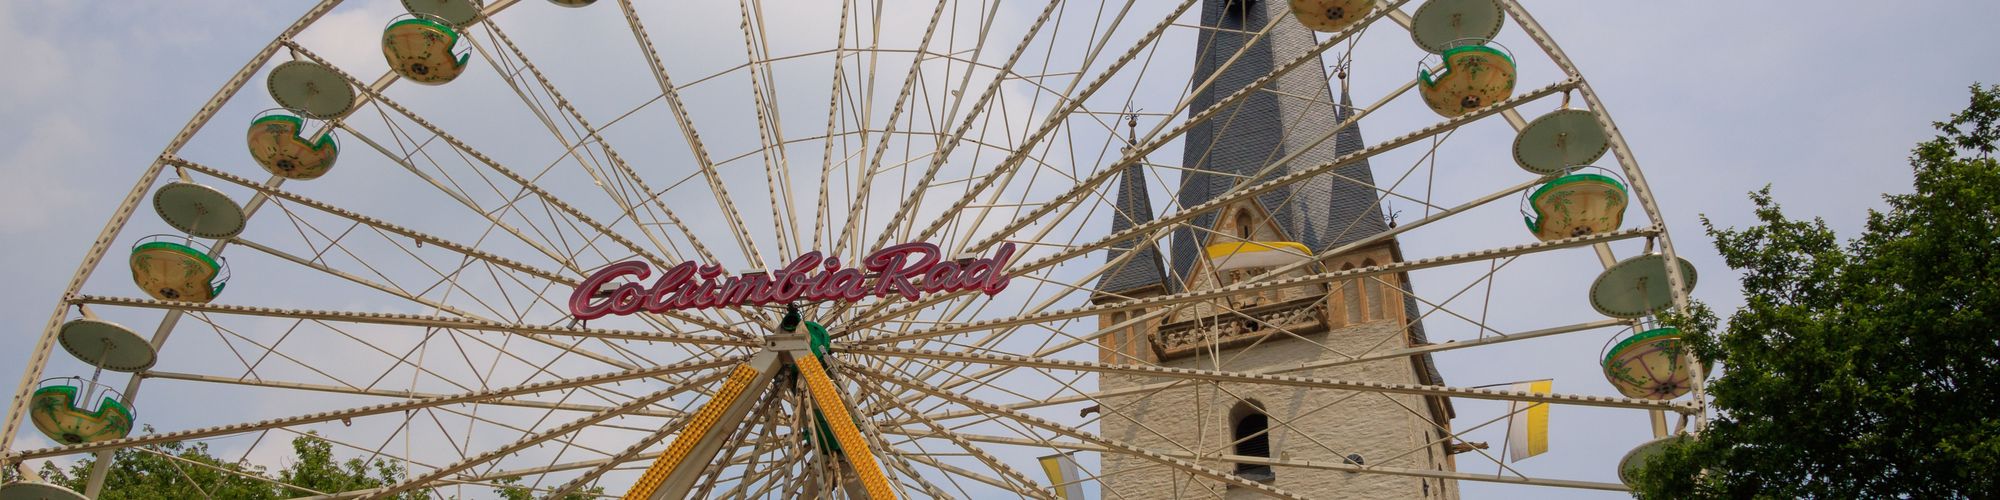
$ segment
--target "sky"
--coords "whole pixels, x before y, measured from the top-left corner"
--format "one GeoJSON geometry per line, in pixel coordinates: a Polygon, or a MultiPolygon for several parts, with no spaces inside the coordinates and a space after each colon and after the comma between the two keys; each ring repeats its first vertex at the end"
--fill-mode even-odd
{"type": "MultiPolygon", "coordinates": [[[[1723,228],[1751,223],[1747,193],[1771,185],[1776,199],[1793,217],[1820,217],[1843,236],[1856,235],[1868,211],[1883,206],[1879,195],[1911,189],[1906,157],[1913,144],[1934,135],[1929,124],[1965,106],[1968,84],[2000,82],[2000,71],[1970,58],[1964,48],[2000,45],[2000,33],[1987,25],[2000,5],[1977,1],[1906,2],[1889,9],[1862,2],[1696,4],[1634,1],[1522,0],[1596,89],[1632,147],[1682,254],[1701,271],[1694,297],[1726,313],[1741,303],[1735,281],[1701,230],[1704,218],[1723,228]]],[[[8,284],[0,309],[0,374],[20,374],[39,333],[85,250],[142,169],[210,94],[308,3],[224,0],[186,4],[135,2],[113,6],[31,0],[0,3],[0,66],[13,69],[0,84],[0,234],[10,242],[0,280],[8,284]]],[[[655,86],[610,2],[575,12],[530,0],[500,18],[587,117],[602,124],[639,103],[629,96],[655,86]]],[[[444,201],[350,141],[350,158],[375,157],[312,185],[312,194],[464,240],[480,239],[482,227],[428,213],[444,201]]],[[[523,127],[541,128],[516,100],[503,109],[485,107],[493,98],[516,99],[512,93],[451,93],[413,86],[390,92],[498,158],[515,158],[552,147],[545,132],[517,142],[523,127]]],[[[1640,439],[1644,420],[1560,407],[1551,453],[1516,466],[1526,473],[1615,482],[1604,465],[1640,439]]],[[[720,3],[652,13],[647,22],[681,76],[715,73],[742,61],[736,4],[720,3]]],[[[385,67],[373,44],[342,42],[370,36],[400,10],[393,2],[355,0],[335,11],[301,37],[301,43],[365,80],[385,67]]],[[[1440,148],[1439,199],[1463,199],[1521,179],[1505,157],[1482,153],[1507,144],[1503,124],[1482,121],[1479,134],[1440,148]]],[[[1459,386],[1545,375],[1581,392],[1606,392],[1593,364],[1578,360],[1551,376],[1524,347],[1439,357],[1446,379],[1459,386]]],[[[740,71],[689,93],[712,149],[733,154],[759,142],[740,71]]],[[[340,283],[306,296],[283,286],[292,274],[263,274],[247,259],[237,267],[239,299],[263,305],[359,310],[391,309],[340,283]]],[[[270,105],[260,73],[186,151],[190,158],[236,163],[230,171],[263,177],[242,159],[236,125],[270,105]]],[[[1402,81],[1415,52],[1399,32],[1364,38],[1357,56],[1357,101],[1366,101],[1402,81]]],[[[653,105],[606,134],[630,158],[687,157],[669,116],[653,105]]],[[[1472,220],[1403,239],[1406,252],[1418,257],[1515,244],[1525,235],[1472,220]]],[[[1595,315],[1573,297],[1508,297],[1512,312],[1494,320],[1519,329],[1592,319],[1595,315]]],[[[766,29],[778,35],[770,54],[792,54],[826,47],[826,39],[784,35],[826,31],[824,6],[785,6],[766,29]]],[[[134,296],[119,264],[125,242],[166,229],[143,205],[87,289],[134,296]]],[[[1369,139],[1383,140],[1437,119],[1406,98],[1363,123],[1369,139]]],[[[1021,104],[1032,94],[1011,87],[1004,123],[982,123],[976,135],[1025,131],[1049,103],[1021,104]]],[[[1464,482],[1466,498],[1535,496],[1602,498],[1601,492],[1533,491],[1464,482]]],[[[823,69],[794,72],[772,91],[782,95],[825,93],[823,69]]],[[[179,403],[210,401],[283,413],[283,402],[234,400],[191,389],[167,393],[179,403]]],[[[1478,276],[1452,272],[1416,275],[1419,294],[1447,294],[1478,276]]],[[[995,32],[1018,33],[1033,17],[1039,2],[1005,2],[995,32]]],[[[1524,262],[1529,267],[1586,284],[1594,271],[1556,262],[1524,262]]],[[[1376,178],[1392,178],[1415,159],[1406,153],[1376,160],[1376,178]]],[[[728,241],[723,226],[699,209],[688,212],[710,241],[728,241]]],[[[155,420],[163,429],[250,419],[176,416],[155,420]]],[[[1536,49],[1511,22],[1499,39],[1519,55],[1536,49]]],[[[886,12],[885,26],[921,26],[927,12],[886,12]]],[[[491,67],[478,67],[462,83],[504,89],[491,67]]],[[[1590,359],[1597,342],[1572,342],[1557,351],[1576,360],[1590,359]]],[[[809,130],[825,119],[802,105],[786,119],[809,130]]],[[[756,168],[725,181],[739,191],[763,185],[756,168]]],[[[877,73],[887,86],[902,78],[906,62],[887,62],[877,73]]],[[[591,189],[588,178],[548,179],[554,189],[591,189]]],[[[1087,170],[1100,152],[1078,147],[1067,156],[1087,170]]],[[[796,163],[818,162],[820,150],[788,147],[796,163]]],[[[889,30],[887,46],[911,46],[915,34],[889,30]]],[[[750,208],[751,227],[773,223],[767,208],[750,208]]],[[[215,361],[205,355],[181,354],[181,367],[215,361]]],[[[16,447],[40,447],[33,431],[24,431],[16,447]]],[[[59,358],[47,376],[80,368],[59,358]]],[[[495,242],[496,254],[519,255],[523,248],[495,242]]],[[[1433,336],[1465,331],[1437,324],[1433,336]]],[[[1475,402],[1461,404],[1462,411],[1491,411],[1475,402]]],[[[1171,196],[1155,185],[1156,204],[1171,196]]],[[[1178,157],[1178,142],[1161,151],[1178,157]]],[[[127,325],[152,324],[137,315],[127,325]]]]}

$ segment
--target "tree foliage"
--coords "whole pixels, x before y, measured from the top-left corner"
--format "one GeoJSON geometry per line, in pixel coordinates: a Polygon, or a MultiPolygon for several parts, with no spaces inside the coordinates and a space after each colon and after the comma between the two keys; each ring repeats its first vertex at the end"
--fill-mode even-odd
{"type": "MultiPolygon", "coordinates": [[[[313,491],[334,492],[379,487],[395,483],[403,477],[402,467],[384,458],[365,462],[358,457],[340,461],[333,458],[331,441],[309,434],[293,439],[294,460],[274,476],[266,473],[265,467],[246,463],[225,461],[211,454],[206,443],[169,442],[150,446],[117,450],[99,499],[107,500],[179,498],[221,498],[251,500],[291,498],[314,495],[313,491]],[[272,483],[273,479],[292,485],[288,487],[272,483]]],[[[95,456],[89,456],[63,469],[52,462],[44,462],[39,472],[43,480],[79,492],[84,492],[95,456]]],[[[427,492],[414,491],[393,498],[412,500],[428,498],[427,492]]]]}
{"type": "Polygon", "coordinates": [[[1646,497],[1880,498],[1977,498],[2000,493],[2000,332],[2000,167],[1992,155],[2000,145],[2000,86],[1973,86],[1970,107],[1935,125],[1940,135],[1917,146],[1909,158],[1914,171],[1914,194],[1886,195],[1887,210],[1870,212],[1862,236],[1842,243],[1822,220],[1795,220],[1784,215],[1766,188],[1751,195],[1758,223],[1745,229],[1719,228],[1703,220],[1726,264],[1741,271],[1745,303],[1718,332],[1714,317],[1704,309],[1672,320],[1694,334],[1694,352],[1725,367],[1708,388],[1719,415],[1699,438],[1677,446],[1648,464],[1637,490],[1646,497]]]}
{"type": "MultiPolygon", "coordinates": [[[[211,454],[206,443],[171,442],[140,448],[127,448],[116,451],[100,500],[126,500],[176,498],[209,498],[239,500],[285,499],[327,493],[371,489],[398,483],[406,473],[398,463],[387,459],[335,458],[332,442],[309,433],[292,440],[293,459],[275,474],[267,474],[264,467],[245,463],[224,461],[211,454]]],[[[83,493],[94,461],[92,455],[64,468],[45,461],[39,471],[43,481],[83,493]]],[[[493,481],[496,496],[508,500],[525,500],[543,495],[515,478],[504,478],[493,481]]],[[[567,496],[561,500],[583,500],[597,498],[603,488],[593,487],[567,496]]],[[[419,500],[433,498],[429,490],[417,490],[390,497],[401,500],[419,500]]],[[[4,480],[9,482],[21,479],[11,467],[5,471],[4,480]]]]}

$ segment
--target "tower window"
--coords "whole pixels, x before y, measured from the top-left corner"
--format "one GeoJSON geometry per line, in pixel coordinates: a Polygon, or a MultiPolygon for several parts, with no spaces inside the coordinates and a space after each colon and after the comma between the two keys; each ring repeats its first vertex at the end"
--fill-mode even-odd
{"type": "Polygon", "coordinates": [[[1252,241],[1252,218],[1247,209],[1237,211],[1234,218],[1235,224],[1236,236],[1243,241],[1252,241]]]}
{"type": "MultiPolygon", "coordinates": [[[[1240,456],[1266,458],[1270,457],[1269,423],[1267,415],[1260,409],[1247,403],[1239,403],[1237,409],[1231,413],[1239,415],[1233,419],[1232,432],[1235,454],[1240,456]]],[[[1274,481],[1275,476],[1270,465],[1258,463],[1236,463],[1235,468],[1236,474],[1246,479],[1262,482],[1274,481]]]]}
{"type": "MultiPolygon", "coordinates": [[[[1363,320],[1362,309],[1363,305],[1360,293],[1360,287],[1356,279],[1351,278],[1341,282],[1341,291],[1348,324],[1358,324],[1363,320]]],[[[1354,268],[1351,262],[1342,266],[1342,271],[1350,270],[1354,268]]]]}
{"type": "MultiPolygon", "coordinates": [[[[1111,349],[1118,353],[1128,353],[1133,350],[1128,344],[1134,340],[1133,336],[1128,334],[1128,329],[1120,328],[1109,333],[1111,349]]],[[[1121,311],[1111,314],[1111,324],[1123,323],[1127,318],[1126,313],[1121,311]]],[[[1107,355],[1107,361],[1116,364],[1124,364],[1131,361],[1122,356],[1112,355],[1107,355]]]]}
{"type": "MultiPolygon", "coordinates": [[[[1383,290],[1382,282],[1376,277],[1363,278],[1366,292],[1365,296],[1368,309],[1367,318],[1372,320],[1385,318],[1383,290]]],[[[1363,261],[1363,266],[1371,268],[1377,266],[1371,258],[1363,261]]]]}

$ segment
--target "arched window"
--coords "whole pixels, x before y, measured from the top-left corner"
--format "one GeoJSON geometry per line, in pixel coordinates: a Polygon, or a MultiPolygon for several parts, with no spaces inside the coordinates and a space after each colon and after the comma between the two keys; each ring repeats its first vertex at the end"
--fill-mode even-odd
{"type": "Polygon", "coordinates": [[[1236,212],[1234,218],[1236,236],[1243,241],[1252,241],[1252,218],[1248,209],[1243,209],[1236,212]]]}
{"type": "MultiPolygon", "coordinates": [[[[1342,281],[1341,288],[1348,324],[1359,324],[1363,319],[1363,305],[1359,288],[1356,280],[1352,278],[1342,281]]],[[[1342,271],[1347,271],[1355,268],[1351,262],[1342,265],[1342,271]]]]}
{"type": "MultiPolygon", "coordinates": [[[[1271,457],[1269,433],[1269,419],[1262,409],[1248,402],[1241,402],[1232,412],[1232,433],[1235,454],[1240,456],[1266,458],[1271,457]]],[[[1252,481],[1268,482],[1274,480],[1275,476],[1270,465],[1259,463],[1237,463],[1235,467],[1236,474],[1252,481]]]]}
{"type": "MultiPolygon", "coordinates": [[[[1129,328],[1122,328],[1110,331],[1108,343],[1111,347],[1110,351],[1117,353],[1129,353],[1133,348],[1127,344],[1135,340],[1133,335],[1128,334],[1129,328]]],[[[1115,364],[1126,364],[1131,361],[1123,356],[1106,352],[1104,361],[1115,364]]],[[[1120,311],[1112,314],[1110,319],[1112,326],[1123,322],[1128,318],[1126,312],[1120,311]]]]}
{"type": "MultiPolygon", "coordinates": [[[[1385,317],[1382,290],[1382,282],[1375,277],[1363,278],[1366,301],[1368,305],[1367,315],[1368,319],[1381,319],[1385,317]]],[[[1373,267],[1377,265],[1371,258],[1363,261],[1363,267],[1373,267]]]]}

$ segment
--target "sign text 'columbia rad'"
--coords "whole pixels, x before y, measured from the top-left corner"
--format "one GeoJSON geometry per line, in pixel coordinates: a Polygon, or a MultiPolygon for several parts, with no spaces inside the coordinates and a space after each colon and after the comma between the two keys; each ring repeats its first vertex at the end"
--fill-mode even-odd
{"type": "Polygon", "coordinates": [[[784,267],[771,271],[725,277],[719,264],[698,265],[691,260],[665,269],[649,287],[641,282],[652,275],[651,267],[639,259],[609,265],[586,278],[574,291],[568,305],[575,319],[648,312],[771,304],[798,301],[858,300],[866,296],[887,297],[894,294],[913,301],[926,294],[976,290],[992,296],[1005,288],[1010,280],[1003,269],[1015,251],[1014,243],[1001,244],[991,257],[945,261],[938,246],[930,243],[905,243],[880,249],[862,259],[862,268],[842,267],[839,257],[828,258],[816,250],[800,256],[784,267]],[[607,286],[627,277],[631,279],[606,291],[607,286]]]}

